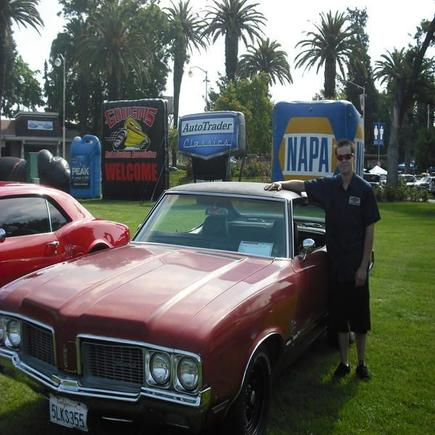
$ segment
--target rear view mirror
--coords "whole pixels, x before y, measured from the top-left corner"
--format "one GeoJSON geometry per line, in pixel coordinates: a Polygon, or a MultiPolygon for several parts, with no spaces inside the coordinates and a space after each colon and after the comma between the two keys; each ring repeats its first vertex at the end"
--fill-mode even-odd
{"type": "Polygon", "coordinates": [[[4,241],[6,238],[7,233],[6,232],[4,228],[0,228],[0,243],[4,241]]]}

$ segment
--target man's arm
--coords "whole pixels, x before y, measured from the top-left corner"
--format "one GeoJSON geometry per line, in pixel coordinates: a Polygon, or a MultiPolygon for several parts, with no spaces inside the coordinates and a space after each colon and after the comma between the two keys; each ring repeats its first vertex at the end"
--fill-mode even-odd
{"type": "Polygon", "coordinates": [[[305,185],[304,181],[300,180],[286,180],[288,181],[273,182],[265,186],[265,190],[287,190],[292,191],[299,194],[305,191],[305,185]]]}
{"type": "Polygon", "coordinates": [[[355,274],[355,284],[358,288],[358,286],[363,286],[367,278],[367,273],[373,247],[374,235],[374,223],[366,227],[364,242],[363,255],[361,263],[355,274]]]}

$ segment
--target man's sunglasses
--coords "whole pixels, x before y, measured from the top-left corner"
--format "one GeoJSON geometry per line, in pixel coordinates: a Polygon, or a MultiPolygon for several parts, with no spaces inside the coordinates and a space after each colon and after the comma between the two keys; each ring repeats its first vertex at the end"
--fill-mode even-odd
{"type": "Polygon", "coordinates": [[[350,154],[345,154],[337,155],[337,160],[341,161],[345,160],[349,160],[355,155],[352,153],[348,153],[350,154]]]}

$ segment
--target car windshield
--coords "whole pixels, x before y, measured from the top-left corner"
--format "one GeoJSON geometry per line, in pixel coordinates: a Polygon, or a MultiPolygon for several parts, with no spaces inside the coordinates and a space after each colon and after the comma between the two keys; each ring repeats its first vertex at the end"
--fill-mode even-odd
{"type": "Polygon", "coordinates": [[[198,248],[205,248],[237,252],[268,257],[282,257],[286,255],[285,202],[281,200],[267,200],[222,196],[183,194],[167,194],[157,206],[145,224],[134,238],[132,242],[150,242],[184,246],[198,248]]]}

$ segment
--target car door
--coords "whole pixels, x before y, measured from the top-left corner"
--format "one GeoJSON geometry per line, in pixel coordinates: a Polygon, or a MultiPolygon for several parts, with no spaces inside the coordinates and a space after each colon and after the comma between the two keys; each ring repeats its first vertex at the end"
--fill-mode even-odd
{"type": "Polygon", "coordinates": [[[307,205],[295,204],[293,210],[293,215],[297,220],[292,224],[294,249],[293,256],[293,269],[294,269],[298,295],[295,316],[296,328],[298,333],[302,333],[315,325],[323,318],[327,311],[327,288],[328,284],[327,261],[327,256],[325,246],[325,234],[321,227],[324,225],[324,212],[319,208],[312,205],[307,205]],[[312,238],[315,242],[316,249],[312,252],[305,255],[302,251],[303,239],[312,238]]]}
{"type": "Polygon", "coordinates": [[[52,228],[48,204],[45,198],[37,196],[21,196],[17,197],[0,198],[0,227],[5,230],[6,236],[0,244],[0,286],[18,277],[38,269],[65,260],[65,251],[52,228]]]}

